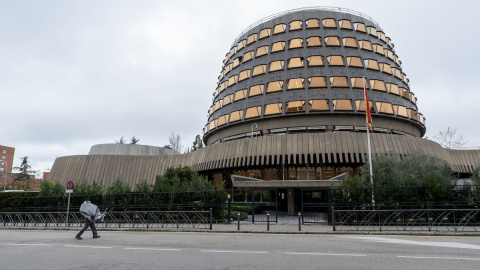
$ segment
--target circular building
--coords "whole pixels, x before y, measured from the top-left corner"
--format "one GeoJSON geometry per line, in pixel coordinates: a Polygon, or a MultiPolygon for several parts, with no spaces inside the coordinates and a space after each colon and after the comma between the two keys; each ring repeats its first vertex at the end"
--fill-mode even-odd
{"type": "Polygon", "coordinates": [[[346,9],[332,8],[308,8],[284,12],[261,20],[250,26],[237,37],[226,55],[218,81],[218,86],[213,94],[213,103],[209,111],[208,122],[204,129],[204,140],[207,145],[253,136],[300,133],[325,132],[366,132],[365,113],[364,84],[367,88],[375,133],[399,134],[420,137],[425,134],[424,117],[418,111],[416,98],[410,88],[409,83],[391,39],[373,19],[361,13],[346,9]]]}

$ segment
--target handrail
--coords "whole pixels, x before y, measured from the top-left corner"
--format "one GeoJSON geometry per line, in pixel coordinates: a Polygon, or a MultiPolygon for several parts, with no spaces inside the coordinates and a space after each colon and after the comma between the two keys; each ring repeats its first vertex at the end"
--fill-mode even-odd
{"type": "Polygon", "coordinates": [[[240,37],[255,27],[267,21],[289,14],[297,12],[312,10],[332,11],[345,13],[358,16],[371,21],[378,30],[383,31],[379,24],[375,20],[369,16],[357,11],[346,8],[335,7],[321,6],[315,7],[308,7],[293,9],[277,13],[261,19],[254,23],[249,26],[238,35],[235,39],[231,46],[232,47],[237,43],[240,37]]]}

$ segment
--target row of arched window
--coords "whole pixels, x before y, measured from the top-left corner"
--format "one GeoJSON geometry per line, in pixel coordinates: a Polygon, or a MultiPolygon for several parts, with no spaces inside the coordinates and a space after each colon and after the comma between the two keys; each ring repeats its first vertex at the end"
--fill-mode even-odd
{"type": "MultiPolygon", "coordinates": [[[[205,126],[204,134],[214,129],[222,126],[226,124],[232,123],[246,119],[251,119],[263,116],[270,116],[284,114],[303,112],[328,112],[332,111],[337,112],[365,112],[366,108],[365,100],[335,99],[316,99],[312,100],[296,100],[283,103],[273,103],[262,106],[256,106],[231,112],[223,115],[211,121],[205,126]]],[[[377,112],[381,114],[392,115],[416,121],[424,125],[424,117],[414,109],[406,108],[405,106],[392,104],[387,102],[377,102],[369,101],[370,108],[372,113],[377,112]]]]}
{"type": "Polygon", "coordinates": [[[346,30],[353,30],[364,33],[377,38],[386,44],[392,49],[394,46],[389,37],[386,37],[382,31],[378,31],[374,26],[366,26],[364,23],[356,22],[352,24],[350,20],[342,19],[337,21],[333,18],[326,18],[320,21],[318,18],[311,18],[304,22],[301,20],[295,20],[290,22],[287,27],[287,24],[283,23],[276,24],[273,28],[266,28],[262,29],[257,33],[252,33],[245,39],[241,40],[234,46],[230,50],[226,55],[224,62],[225,65],[236,52],[257,41],[271,36],[287,32],[287,28],[289,32],[305,29],[320,29],[318,28],[333,29],[338,28],[346,30]]]}
{"type": "Polygon", "coordinates": [[[285,68],[290,69],[304,68],[305,66],[310,67],[319,67],[327,65],[333,67],[345,67],[343,66],[358,68],[366,68],[366,69],[379,71],[393,76],[401,80],[408,85],[408,79],[405,74],[401,72],[401,70],[386,63],[378,63],[378,61],[373,59],[362,59],[356,56],[350,56],[344,57],[340,55],[331,55],[326,57],[318,55],[313,55],[306,58],[302,57],[294,57],[287,60],[281,60],[273,61],[268,64],[262,64],[255,66],[251,69],[242,70],[239,74],[230,76],[227,80],[223,81],[217,88],[214,97],[221,93],[226,89],[236,84],[237,83],[259,75],[285,70],[285,68]]]}
{"type": "Polygon", "coordinates": [[[416,104],[416,98],[414,94],[407,89],[399,86],[397,84],[385,82],[381,80],[373,79],[365,79],[361,77],[352,77],[348,78],[344,76],[333,76],[329,77],[319,76],[303,78],[292,78],[285,81],[281,80],[269,82],[265,84],[259,84],[251,86],[251,87],[238,90],[231,94],[227,95],[222,99],[217,100],[210,109],[209,116],[219,109],[228,105],[234,102],[242,100],[248,97],[252,97],[264,94],[273,93],[285,90],[295,90],[308,88],[309,89],[324,88],[328,87],[335,88],[341,88],[364,89],[364,85],[366,84],[367,88],[375,91],[387,93],[394,95],[400,96],[416,104]]]}
{"type": "MultiPolygon", "coordinates": [[[[343,47],[360,49],[374,52],[387,58],[394,62],[400,67],[401,63],[399,59],[392,50],[385,48],[379,44],[373,44],[367,40],[361,40],[357,41],[354,37],[345,37],[340,39],[338,36],[328,36],[323,38],[323,43],[322,42],[322,38],[318,36],[312,36],[305,39],[299,38],[293,38],[288,41],[288,49],[296,49],[305,47],[319,47],[324,44],[328,47],[339,47],[342,45],[343,47]]],[[[254,50],[247,51],[240,56],[235,58],[231,63],[225,65],[219,77],[219,82],[232,70],[238,66],[251,60],[257,58],[273,53],[283,51],[287,49],[287,42],[283,41],[279,41],[272,44],[259,47],[254,50]]]]}

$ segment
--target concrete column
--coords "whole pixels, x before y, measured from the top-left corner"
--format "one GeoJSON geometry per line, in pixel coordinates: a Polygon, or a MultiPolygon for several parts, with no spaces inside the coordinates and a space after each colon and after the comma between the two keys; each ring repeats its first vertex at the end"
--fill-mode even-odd
{"type": "Polygon", "coordinates": [[[294,216],[295,214],[295,193],[293,188],[287,188],[287,192],[288,208],[288,215],[290,216],[294,216]]]}

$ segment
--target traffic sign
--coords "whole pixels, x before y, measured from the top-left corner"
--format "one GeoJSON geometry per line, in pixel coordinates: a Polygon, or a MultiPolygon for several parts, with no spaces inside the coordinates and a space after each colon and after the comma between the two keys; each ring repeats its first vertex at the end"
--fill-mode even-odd
{"type": "Polygon", "coordinates": [[[67,185],[67,189],[73,189],[74,187],[74,182],[72,181],[68,181],[67,185]]]}
{"type": "Polygon", "coordinates": [[[68,189],[67,188],[66,193],[69,193],[67,194],[73,193],[73,189],[68,189]]]}

